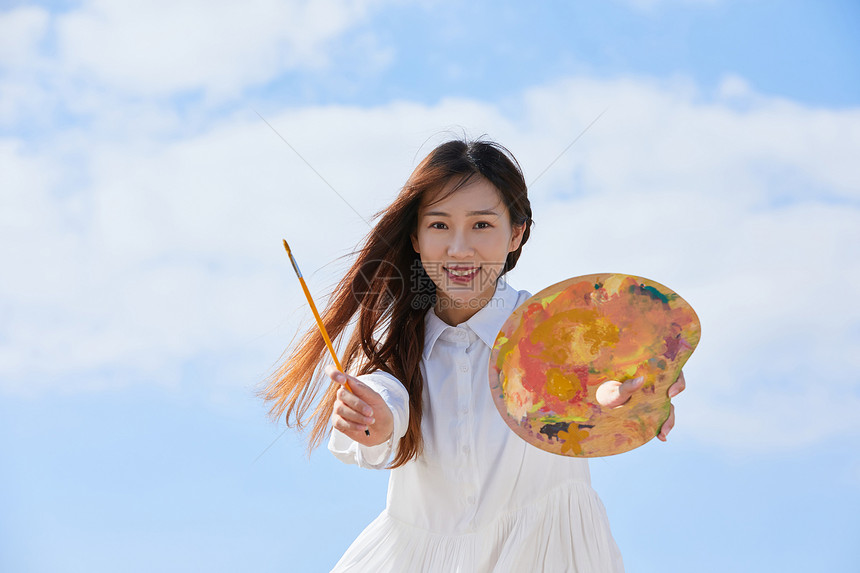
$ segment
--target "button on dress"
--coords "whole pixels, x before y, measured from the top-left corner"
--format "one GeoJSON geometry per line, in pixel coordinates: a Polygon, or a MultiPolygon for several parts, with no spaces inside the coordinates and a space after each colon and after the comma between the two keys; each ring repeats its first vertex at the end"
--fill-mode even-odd
{"type": "MultiPolygon", "coordinates": [[[[506,573],[541,572],[614,573],[624,571],[621,556],[611,534],[604,506],[591,486],[587,460],[548,453],[526,443],[508,428],[492,401],[488,379],[488,363],[495,337],[513,310],[531,296],[527,291],[517,291],[500,278],[491,301],[467,321],[455,327],[445,324],[430,308],[425,319],[425,345],[421,366],[424,377],[422,432],[425,446],[421,456],[390,472],[386,509],[353,541],[332,572],[407,573],[419,572],[506,573]]],[[[357,377],[381,395],[393,413],[394,431],[389,442],[366,448],[334,429],[328,449],[342,461],[373,469],[385,468],[408,423],[408,393],[394,376],[381,371],[357,377]]]]}

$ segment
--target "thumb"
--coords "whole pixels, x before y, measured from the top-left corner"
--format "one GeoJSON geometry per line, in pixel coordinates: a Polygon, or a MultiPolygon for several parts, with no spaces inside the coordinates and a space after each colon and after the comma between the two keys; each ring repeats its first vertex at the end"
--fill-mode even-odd
{"type": "Polygon", "coordinates": [[[644,382],[644,378],[642,376],[622,382],[612,380],[605,382],[597,389],[596,396],[598,403],[602,406],[612,408],[621,406],[627,402],[635,391],[641,387],[644,382]]]}
{"type": "Polygon", "coordinates": [[[379,394],[355,377],[344,373],[331,364],[325,368],[326,372],[333,381],[339,384],[372,407],[381,401],[379,394]]]}
{"type": "Polygon", "coordinates": [[[627,380],[621,384],[619,391],[620,395],[624,398],[625,401],[637,390],[643,386],[644,380],[644,376],[639,376],[639,377],[632,379],[627,380]]]}

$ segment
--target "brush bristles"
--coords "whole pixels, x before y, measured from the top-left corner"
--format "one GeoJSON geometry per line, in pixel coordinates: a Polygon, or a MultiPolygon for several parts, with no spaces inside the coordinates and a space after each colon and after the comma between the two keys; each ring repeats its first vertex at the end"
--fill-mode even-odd
{"type": "Polygon", "coordinates": [[[288,254],[292,253],[291,252],[290,248],[288,245],[287,241],[284,239],[283,238],[283,243],[284,247],[288,254]]]}

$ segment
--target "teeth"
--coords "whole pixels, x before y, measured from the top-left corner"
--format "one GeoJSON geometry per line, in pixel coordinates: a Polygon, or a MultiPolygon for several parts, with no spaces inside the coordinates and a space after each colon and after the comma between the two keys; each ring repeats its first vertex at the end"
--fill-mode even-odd
{"type": "Polygon", "coordinates": [[[467,270],[458,270],[450,269],[451,268],[447,269],[450,273],[456,276],[468,276],[472,274],[479,269],[474,268],[467,270]]]}

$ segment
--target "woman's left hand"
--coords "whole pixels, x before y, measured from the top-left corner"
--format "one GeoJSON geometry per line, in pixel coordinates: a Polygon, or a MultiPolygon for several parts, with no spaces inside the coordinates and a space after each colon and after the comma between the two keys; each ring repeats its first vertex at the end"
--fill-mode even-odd
{"type": "MultiPolygon", "coordinates": [[[[601,406],[612,408],[621,406],[627,402],[633,394],[641,388],[644,381],[643,376],[623,382],[613,381],[604,382],[596,391],[596,399],[601,406]]],[[[674,405],[670,404],[670,413],[657,436],[660,440],[665,442],[669,433],[673,427],[675,422],[674,405]]],[[[669,387],[668,394],[670,400],[685,389],[685,379],[682,371],[677,380],[669,387]]]]}

